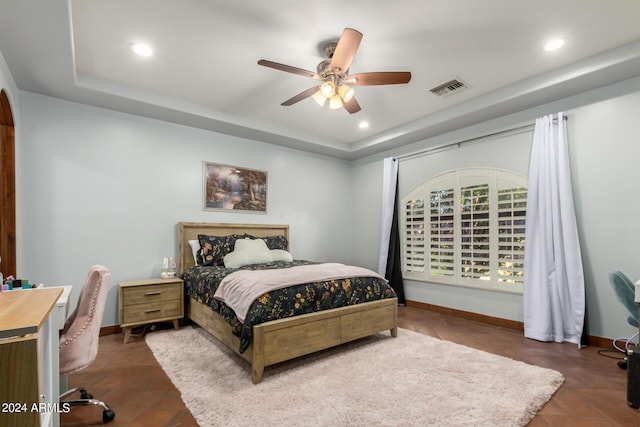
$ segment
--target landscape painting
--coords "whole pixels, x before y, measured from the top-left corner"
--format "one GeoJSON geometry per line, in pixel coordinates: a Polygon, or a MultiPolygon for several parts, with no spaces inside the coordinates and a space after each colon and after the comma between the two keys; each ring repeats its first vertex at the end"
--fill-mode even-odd
{"type": "Polygon", "coordinates": [[[204,188],[204,210],[215,210],[239,212],[266,213],[267,203],[267,172],[228,165],[207,162],[203,162],[204,188]]]}

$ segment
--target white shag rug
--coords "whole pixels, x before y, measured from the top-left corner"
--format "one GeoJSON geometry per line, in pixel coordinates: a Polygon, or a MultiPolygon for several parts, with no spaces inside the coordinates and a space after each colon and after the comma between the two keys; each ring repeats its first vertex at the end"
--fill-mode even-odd
{"type": "Polygon", "coordinates": [[[164,370],[181,393],[183,400],[200,426],[500,426],[525,426],[564,382],[563,376],[556,371],[531,365],[399,328],[398,338],[391,338],[387,332],[312,355],[266,368],[262,383],[252,385],[250,365],[199,327],[185,327],[178,330],[159,331],[147,335],[146,341],[164,370]]]}

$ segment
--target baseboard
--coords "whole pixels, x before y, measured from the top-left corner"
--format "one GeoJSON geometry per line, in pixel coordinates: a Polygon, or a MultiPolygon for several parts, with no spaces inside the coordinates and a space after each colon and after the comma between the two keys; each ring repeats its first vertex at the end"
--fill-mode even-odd
{"type": "MultiPolygon", "coordinates": [[[[494,317],[476,313],[445,307],[434,305],[416,301],[406,300],[406,306],[412,307],[434,312],[450,315],[506,328],[524,332],[524,326],[523,322],[516,321],[494,317]]],[[[599,347],[609,349],[613,349],[613,341],[612,339],[588,335],[588,342],[590,346],[599,347]]]]}
{"type": "Polygon", "coordinates": [[[493,325],[516,330],[524,331],[524,324],[521,322],[489,316],[471,312],[459,310],[451,308],[434,305],[416,301],[406,300],[406,306],[413,307],[429,311],[450,315],[493,325]]]}

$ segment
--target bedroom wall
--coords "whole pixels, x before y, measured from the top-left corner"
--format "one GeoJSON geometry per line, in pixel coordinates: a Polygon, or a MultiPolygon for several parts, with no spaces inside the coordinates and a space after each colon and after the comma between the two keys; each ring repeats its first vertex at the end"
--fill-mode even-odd
{"type": "MultiPolygon", "coordinates": [[[[575,203],[582,249],[587,297],[588,331],[590,335],[611,338],[632,335],[635,331],[626,321],[627,313],[617,300],[608,280],[608,272],[620,269],[634,281],[640,278],[640,229],[637,218],[640,211],[639,182],[640,132],[640,80],[638,78],[495,120],[354,162],[352,170],[354,191],[354,263],[377,269],[380,220],[382,158],[415,152],[423,148],[446,144],[533,122],[541,115],[563,111],[569,116],[568,127],[575,203]],[[365,222],[355,221],[355,217],[364,210],[371,213],[365,222]]],[[[527,174],[532,131],[513,135],[487,139],[437,154],[400,161],[399,190],[401,198],[430,177],[447,170],[463,167],[503,167],[527,174]]],[[[413,281],[404,281],[407,299],[522,322],[522,296],[413,281]]]]}
{"type": "Polygon", "coordinates": [[[117,285],[119,281],[158,276],[163,256],[177,255],[177,223],[183,221],[290,224],[291,252],[298,258],[351,263],[351,202],[350,165],[343,161],[216,133],[92,107],[26,92],[20,92],[21,136],[18,141],[22,154],[17,173],[22,189],[20,226],[22,247],[18,254],[19,270],[29,280],[53,285],[74,284],[72,302],[76,300],[89,266],[98,263],[108,266],[113,273],[103,325],[117,325],[117,285]],[[202,211],[202,164],[203,160],[268,171],[268,213],[262,214],[202,211]]]}
{"type": "MultiPolygon", "coordinates": [[[[4,89],[7,93],[11,103],[12,103],[12,109],[17,109],[17,93],[18,91],[12,76],[9,70],[5,60],[1,52],[0,53],[0,90],[4,89]],[[14,102],[16,106],[14,108],[14,102]]],[[[16,112],[14,112],[14,121],[15,119],[16,112]]]]}

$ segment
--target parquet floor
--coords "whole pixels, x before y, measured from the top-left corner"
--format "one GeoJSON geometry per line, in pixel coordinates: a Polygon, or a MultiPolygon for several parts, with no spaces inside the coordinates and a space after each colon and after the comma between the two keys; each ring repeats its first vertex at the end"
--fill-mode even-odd
{"type": "MultiPolygon", "coordinates": [[[[529,425],[533,427],[552,426],[634,426],[640,426],[640,412],[626,404],[626,372],[618,367],[615,359],[599,354],[603,349],[592,347],[580,349],[570,344],[542,343],[524,338],[522,332],[411,307],[400,307],[399,320],[401,327],[486,351],[559,371],[565,376],[565,382],[554,396],[536,416],[529,425]]],[[[101,337],[98,358],[90,367],[69,377],[70,386],[84,385],[95,397],[106,401],[116,411],[116,417],[108,426],[173,427],[196,426],[194,419],[185,407],[178,392],[165,374],[142,339],[125,345],[120,334],[101,337]]],[[[61,415],[62,427],[102,425],[102,417],[100,407],[74,407],[70,413],[61,415]]],[[[612,352],[604,352],[610,356],[619,357],[612,352]]],[[[460,366],[464,369],[465,361],[459,360],[460,366]]],[[[269,375],[269,368],[265,369],[265,376],[269,375]]]]}

